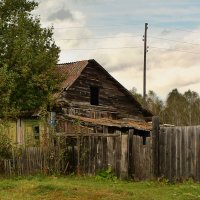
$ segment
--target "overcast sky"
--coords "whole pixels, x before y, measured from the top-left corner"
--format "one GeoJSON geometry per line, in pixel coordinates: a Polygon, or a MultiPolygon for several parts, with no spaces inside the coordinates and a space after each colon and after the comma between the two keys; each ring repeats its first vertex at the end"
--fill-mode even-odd
{"type": "Polygon", "coordinates": [[[148,34],[148,43],[149,49],[147,57],[147,90],[154,90],[163,99],[172,89],[177,88],[182,92],[189,89],[194,90],[200,93],[200,14],[200,0],[136,0],[39,0],[39,6],[35,13],[40,15],[42,26],[46,27],[54,25],[54,38],[57,45],[61,48],[60,59],[60,63],[64,63],[81,60],[94,59],[98,62],[128,89],[136,87],[138,92],[142,93],[143,73],[143,43],[142,39],[144,32],[144,25],[146,21],[149,25],[148,34]]]}

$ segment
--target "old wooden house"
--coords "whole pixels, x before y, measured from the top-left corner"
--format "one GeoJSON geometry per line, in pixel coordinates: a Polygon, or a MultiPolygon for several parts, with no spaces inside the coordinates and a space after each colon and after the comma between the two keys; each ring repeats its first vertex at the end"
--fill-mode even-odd
{"type": "Polygon", "coordinates": [[[151,121],[152,114],[143,108],[136,100],[130,92],[126,89],[115,79],[98,63],[94,60],[85,60],[76,62],[56,65],[58,72],[65,76],[62,86],[62,90],[59,93],[55,94],[56,100],[56,117],[58,122],[57,127],[57,132],[65,134],[86,133],[114,133],[119,132],[125,133],[132,129],[139,134],[147,133],[152,128],[147,121],[151,121]]]}
{"type": "MultiPolygon", "coordinates": [[[[62,64],[58,64],[56,67],[57,71],[64,76],[64,80],[61,85],[61,90],[55,94],[56,103],[47,124],[52,125],[56,132],[62,134],[70,134],[105,133],[114,133],[118,132],[125,133],[132,129],[134,130],[135,134],[143,135],[145,132],[145,135],[149,133],[151,126],[147,121],[151,121],[152,114],[148,111],[142,108],[142,107],[135,99],[130,92],[126,89],[116,80],[99,64],[94,60],[86,60],[77,62],[62,64]]],[[[4,129],[15,144],[22,144],[35,145],[42,144],[44,140],[48,137],[48,128],[42,120],[37,116],[31,116],[29,117],[21,118],[14,121],[10,122],[6,129],[4,129]]]]}

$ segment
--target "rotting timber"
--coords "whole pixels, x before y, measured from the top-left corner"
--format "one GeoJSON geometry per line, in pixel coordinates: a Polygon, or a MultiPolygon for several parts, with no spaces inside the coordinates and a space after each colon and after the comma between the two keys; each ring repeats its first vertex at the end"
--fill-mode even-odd
{"type": "Polygon", "coordinates": [[[71,133],[75,132],[92,133],[106,133],[127,132],[131,129],[135,129],[146,132],[151,131],[151,125],[147,122],[151,120],[152,114],[141,106],[130,93],[101,66],[94,60],[86,60],[77,62],[65,64],[61,64],[57,66],[57,71],[66,77],[62,85],[62,91],[56,94],[57,101],[56,108],[58,124],[57,131],[60,132],[71,133]]]}

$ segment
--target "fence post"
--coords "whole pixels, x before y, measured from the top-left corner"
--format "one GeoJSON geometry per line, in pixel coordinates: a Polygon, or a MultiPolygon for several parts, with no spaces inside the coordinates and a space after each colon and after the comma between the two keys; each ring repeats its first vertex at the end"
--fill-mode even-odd
{"type": "Polygon", "coordinates": [[[160,128],[159,123],[160,125],[159,118],[158,116],[153,116],[152,121],[152,149],[153,157],[152,155],[153,159],[153,173],[154,177],[158,177],[159,175],[159,155],[160,157],[159,152],[159,134],[160,128]]]}

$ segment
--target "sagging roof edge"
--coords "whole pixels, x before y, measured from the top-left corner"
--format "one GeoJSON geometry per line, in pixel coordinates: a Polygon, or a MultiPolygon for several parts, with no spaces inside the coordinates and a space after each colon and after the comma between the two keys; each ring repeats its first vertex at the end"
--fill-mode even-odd
{"type": "Polygon", "coordinates": [[[91,126],[93,127],[99,125],[110,127],[123,128],[136,129],[142,131],[146,131],[148,132],[152,130],[152,125],[146,122],[142,122],[130,121],[128,122],[124,120],[113,120],[101,118],[102,119],[94,119],[77,116],[69,115],[61,115],[57,118],[65,121],[67,121],[65,120],[72,122],[76,122],[76,124],[80,123],[80,125],[91,126]],[[136,123],[134,124],[128,124],[129,122],[131,123],[136,123]],[[121,122],[121,123],[118,122],[122,121],[121,122]]]}

